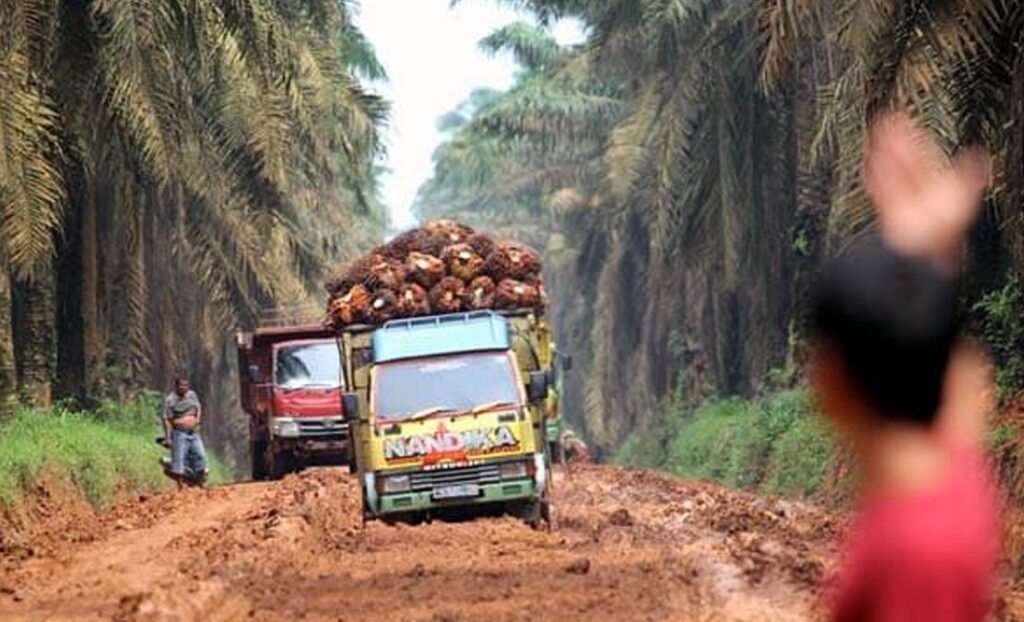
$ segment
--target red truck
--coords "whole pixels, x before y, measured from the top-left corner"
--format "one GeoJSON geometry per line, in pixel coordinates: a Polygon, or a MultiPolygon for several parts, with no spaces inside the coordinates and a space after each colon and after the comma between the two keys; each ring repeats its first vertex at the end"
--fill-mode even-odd
{"type": "Polygon", "coordinates": [[[250,421],[251,472],[254,480],[276,479],[309,465],[349,464],[349,431],[342,405],[342,395],[345,389],[336,337],[332,332],[319,325],[261,327],[253,331],[239,331],[236,336],[238,357],[241,404],[250,421]]]}

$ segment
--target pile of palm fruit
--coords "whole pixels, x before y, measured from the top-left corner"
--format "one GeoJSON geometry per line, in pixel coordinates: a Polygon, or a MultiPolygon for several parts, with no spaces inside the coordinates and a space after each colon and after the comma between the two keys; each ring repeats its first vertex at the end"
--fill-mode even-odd
{"type": "Polygon", "coordinates": [[[342,267],[325,285],[329,295],[327,323],[337,330],[355,324],[379,324],[392,319],[486,309],[517,310],[529,309],[542,314],[546,304],[539,254],[531,248],[512,242],[498,240],[490,235],[449,220],[436,220],[402,234],[352,263],[342,267]]]}

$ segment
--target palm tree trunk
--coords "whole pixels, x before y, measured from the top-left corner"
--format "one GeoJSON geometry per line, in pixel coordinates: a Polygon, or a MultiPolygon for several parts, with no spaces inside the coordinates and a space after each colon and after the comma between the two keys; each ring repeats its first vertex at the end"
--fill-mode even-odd
{"type": "Polygon", "coordinates": [[[12,329],[12,297],[10,275],[5,267],[0,272],[0,419],[11,415],[17,403],[17,382],[12,329]]]}
{"type": "Polygon", "coordinates": [[[85,396],[88,400],[96,399],[100,391],[102,356],[103,345],[100,337],[98,295],[99,283],[97,245],[97,221],[96,188],[95,181],[89,181],[87,185],[86,198],[82,206],[81,221],[81,300],[83,356],[84,360],[83,381],[85,396]]]}
{"type": "Polygon", "coordinates": [[[63,235],[58,238],[56,260],[56,293],[55,304],[57,341],[56,346],[56,380],[55,392],[58,399],[69,399],[80,404],[85,396],[85,364],[83,344],[82,265],[82,218],[84,198],[87,193],[84,172],[81,166],[74,166],[68,178],[71,198],[66,210],[63,226],[63,235]]]}
{"type": "Polygon", "coordinates": [[[19,369],[19,388],[23,402],[33,407],[47,407],[52,405],[55,352],[55,306],[53,270],[46,266],[21,285],[21,320],[19,369]]]}
{"type": "Polygon", "coordinates": [[[148,203],[150,193],[139,192],[133,181],[125,179],[118,189],[117,195],[123,220],[121,235],[122,260],[120,277],[116,288],[121,322],[122,338],[118,340],[117,352],[118,364],[123,373],[124,389],[131,391],[147,385],[151,379],[151,362],[146,310],[149,304],[146,277],[146,223],[152,211],[148,203]]]}

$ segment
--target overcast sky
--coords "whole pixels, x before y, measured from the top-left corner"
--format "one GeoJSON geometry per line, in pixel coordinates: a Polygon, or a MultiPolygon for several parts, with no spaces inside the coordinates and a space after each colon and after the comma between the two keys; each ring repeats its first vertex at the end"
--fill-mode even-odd
{"type": "MultiPolygon", "coordinates": [[[[478,41],[500,26],[529,17],[499,6],[492,0],[465,0],[452,9],[449,0],[362,0],[358,23],[374,46],[389,76],[388,82],[375,89],[392,102],[391,122],[387,134],[388,157],[385,163],[390,170],[383,180],[383,197],[389,209],[393,226],[399,230],[415,224],[410,209],[419,186],[430,176],[432,168],[431,155],[443,138],[436,128],[436,120],[462,102],[477,87],[503,88],[511,86],[517,68],[509,55],[490,56],[478,48],[478,41]]],[[[582,40],[578,25],[563,22],[556,27],[556,36],[564,43],[582,40]]]]}

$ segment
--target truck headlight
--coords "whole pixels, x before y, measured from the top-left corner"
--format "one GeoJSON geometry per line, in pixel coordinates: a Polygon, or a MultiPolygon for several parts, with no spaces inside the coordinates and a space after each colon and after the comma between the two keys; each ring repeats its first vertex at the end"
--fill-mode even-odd
{"type": "Polygon", "coordinates": [[[298,424],[293,418],[280,417],[271,419],[271,427],[273,435],[286,438],[292,438],[300,436],[301,432],[298,424]]]}
{"type": "Polygon", "coordinates": [[[409,475],[394,475],[392,476],[386,476],[383,480],[383,493],[386,494],[410,492],[410,479],[409,475]]]}
{"type": "Polygon", "coordinates": [[[517,462],[508,462],[500,465],[500,475],[502,479],[522,479],[527,477],[527,466],[525,462],[519,461],[517,462]]]}

